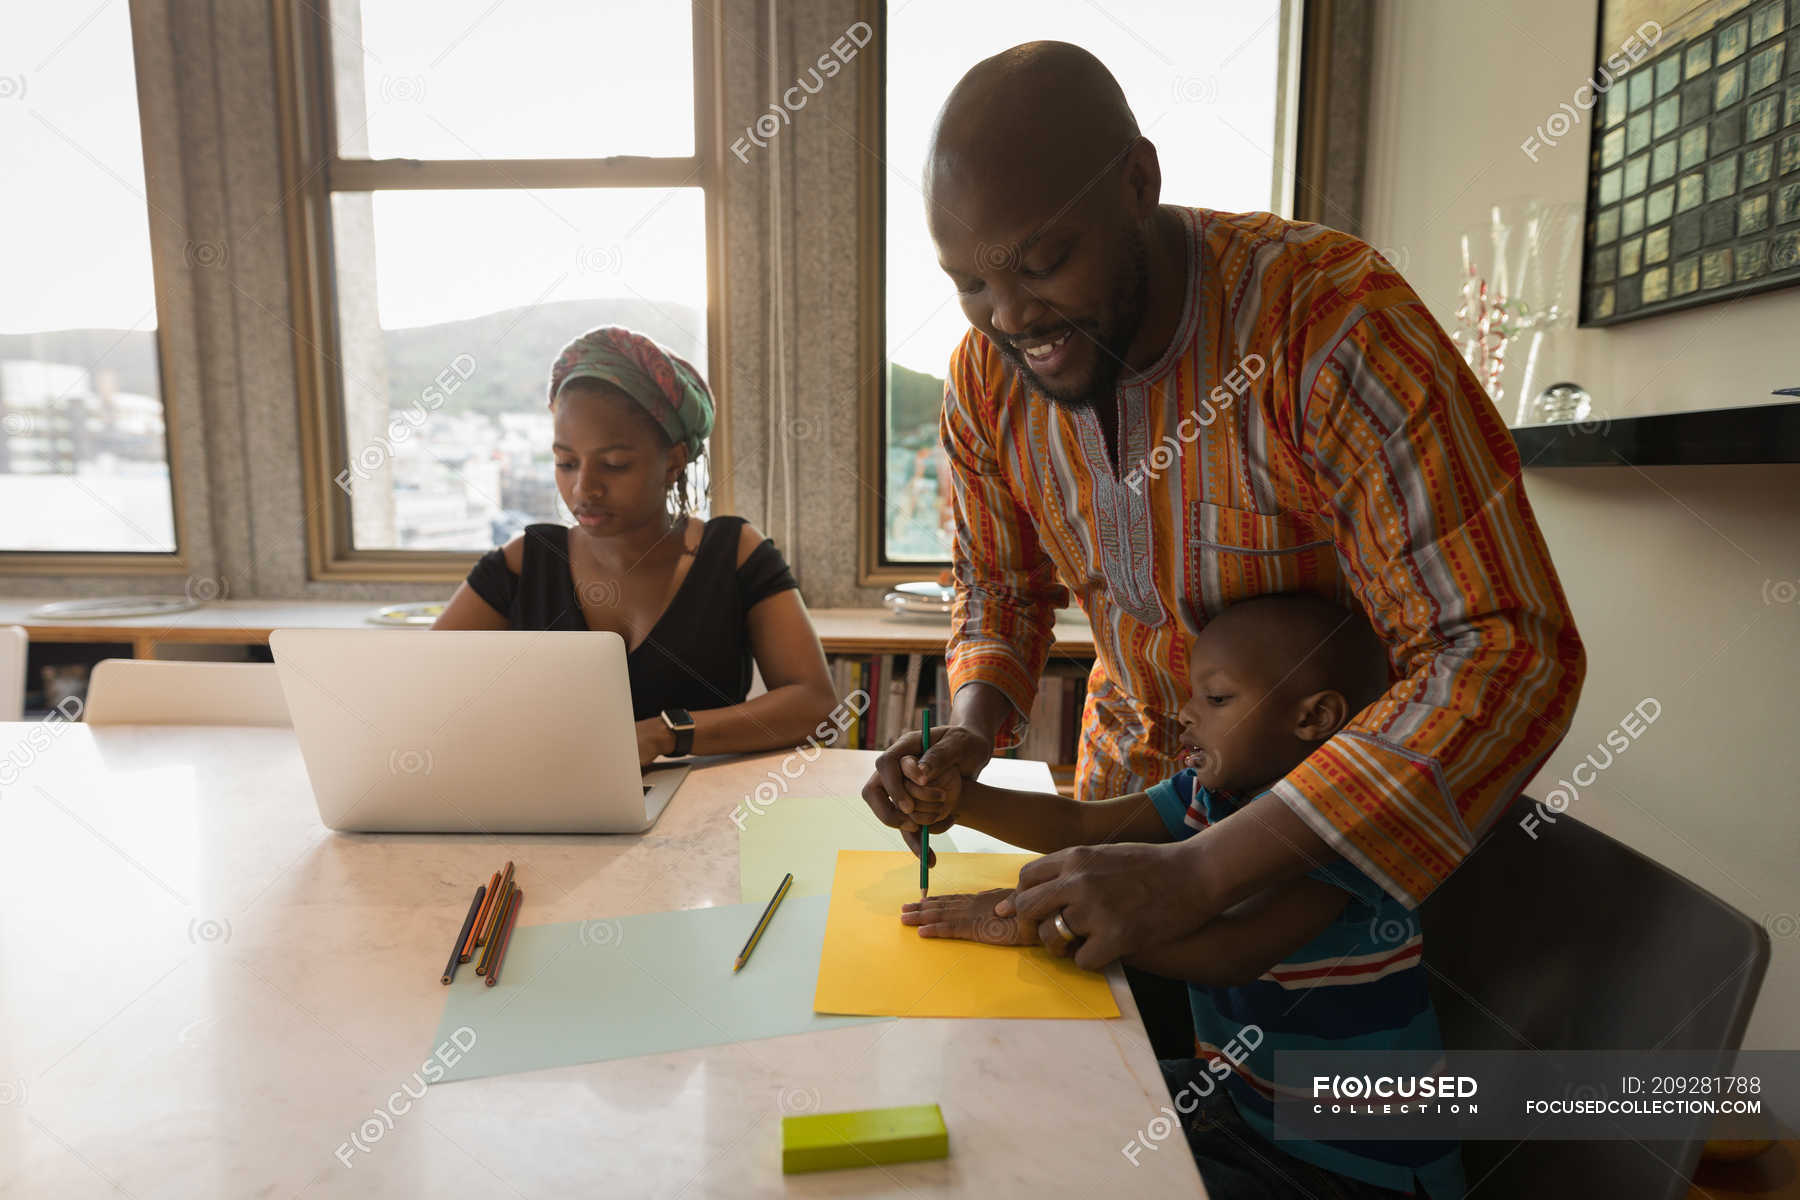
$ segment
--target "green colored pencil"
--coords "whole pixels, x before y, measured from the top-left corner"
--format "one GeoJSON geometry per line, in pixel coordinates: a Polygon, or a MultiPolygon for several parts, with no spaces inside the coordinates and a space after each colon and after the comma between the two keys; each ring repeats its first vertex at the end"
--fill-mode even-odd
{"type": "MultiPolygon", "coordinates": [[[[919,867],[921,902],[927,898],[929,886],[929,866],[930,852],[929,845],[930,831],[928,826],[921,826],[919,833],[920,846],[919,867]]],[[[931,730],[931,714],[929,708],[922,711],[922,734],[921,761],[925,752],[929,750],[931,730]]]]}

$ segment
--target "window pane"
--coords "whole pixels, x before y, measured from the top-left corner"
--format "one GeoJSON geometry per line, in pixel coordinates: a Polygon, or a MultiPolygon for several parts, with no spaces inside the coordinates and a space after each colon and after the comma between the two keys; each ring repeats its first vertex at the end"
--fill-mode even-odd
{"type": "Polygon", "coordinates": [[[477,549],[499,545],[533,522],[570,520],[555,490],[546,392],[549,368],[563,345],[588,329],[615,323],[643,332],[706,372],[706,277],[703,193],[690,188],[336,193],[332,200],[346,446],[334,473],[351,498],[353,545],[359,549],[477,549]]]}
{"type": "MultiPolygon", "coordinates": [[[[11,5],[0,11],[0,43],[7,51],[0,73],[0,143],[5,146],[7,184],[0,187],[0,254],[6,286],[0,288],[0,550],[169,553],[176,548],[160,384],[147,205],[128,8],[124,4],[77,10],[53,5],[11,5]]],[[[201,266],[213,263],[216,247],[190,245],[190,260],[201,266]]]]}
{"type": "Polygon", "coordinates": [[[970,5],[959,0],[913,0],[889,8],[886,54],[886,336],[890,367],[887,412],[885,554],[890,561],[943,561],[950,557],[950,504],[939,483],[944,464],[937,446],[937,419],[948,356],[969,327],[929,238],[918,181],[934,117],[957,79],[978,60],[1023,42],[1049,38],[1079,44],[1099,57],[1119,80],[1143,133],[1159,148],[1163,202],[1229,211],[1271,209],[1273,197],[1277,63],[1280,25],[1278,0],[1248,0],[1230,5],[1124,0],[1098,5],[1082,0],[970,5]],[[956,29],[954,53],[945,53],[944,29],[956,29]]]}
{"type": "Polygon", "coordinates": [[[439,159],[592,158],[616,155],[685,156],[693,154],[692,28],[689,4],[578,0],[537,0],[506,7],[487,0],[338,0],[330,5],[329,26],[334,66],[339,152],[344,157],[439,159]]]}

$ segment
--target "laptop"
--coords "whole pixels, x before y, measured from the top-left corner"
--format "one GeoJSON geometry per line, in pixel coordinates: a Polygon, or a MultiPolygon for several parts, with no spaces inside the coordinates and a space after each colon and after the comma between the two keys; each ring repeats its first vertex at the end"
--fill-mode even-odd
{"type": "Polygon", "coordinates": [[[624,641],[610,632],[277,629],[269,641],[321,819],[326,827],[345,832],[636,833],[652,827],[690,769],[686,763],[640,771],[624,641]]]}

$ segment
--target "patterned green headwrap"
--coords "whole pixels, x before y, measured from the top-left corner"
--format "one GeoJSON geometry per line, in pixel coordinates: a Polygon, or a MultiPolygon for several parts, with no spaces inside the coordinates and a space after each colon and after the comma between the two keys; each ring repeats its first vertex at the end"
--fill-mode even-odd
{"type": "Polygon", "coordinates": [[[657,422],[672,443],[686,445],[690,461],[698,457],[713,426],[714,404],[708,387],[694,367],[647,337],[621,327],[611,326],[592,330],[570,343],[558,356],[551,372],[548,401],[553,405],[563,386],[573,378],[601,380],[626,393],[657,422]]]}

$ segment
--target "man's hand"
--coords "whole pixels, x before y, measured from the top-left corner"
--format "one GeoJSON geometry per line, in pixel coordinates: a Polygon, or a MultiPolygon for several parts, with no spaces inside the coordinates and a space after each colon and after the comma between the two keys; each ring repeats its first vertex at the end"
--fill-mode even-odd
{"type": "Polygon", "coordinates": [[[1013,895],[1012,889],[994,889],[979,893],[930,896],[924,900],[907,902],[902,905],[901,923],[918,927],[921,937],[962,939],[997,945],[1037,945],[1039,940],[1035,923],[1015,916],[1001,917],[995,911],[998,902],[1013,895]]]}
{"type": "Polygon", "coordinates": [[[1149,945],[1171,941],[1195,930],[1216,914],[1203,886],[1203,874],[1194,861],[1200,838],[1165,845],[1137,843],[1073,847],[1037,859],[1022,868],[1015,897],[998,902],[995,915],[1037,921],[1040,941],[1056,955],[1071,955],[1083,969],[1098,970],[1149,945]],[[1058,912],[1078,940],[1068,943],[1052,920],[1058,912]]]}
{"type": "Polygon", "coordinates": [[[918,830],[923,826],[935,833],[951,829],[960,799],[962,780],[978,773],[993,756],[993,743],[974,730],[957,724],[934,728],[930,749],[922,751],[919,731],[906,732],[878,757],[875,771],[861,793],[866,803],[884,824],[899,830],[916,856],[919,852],[918,830]]]}

